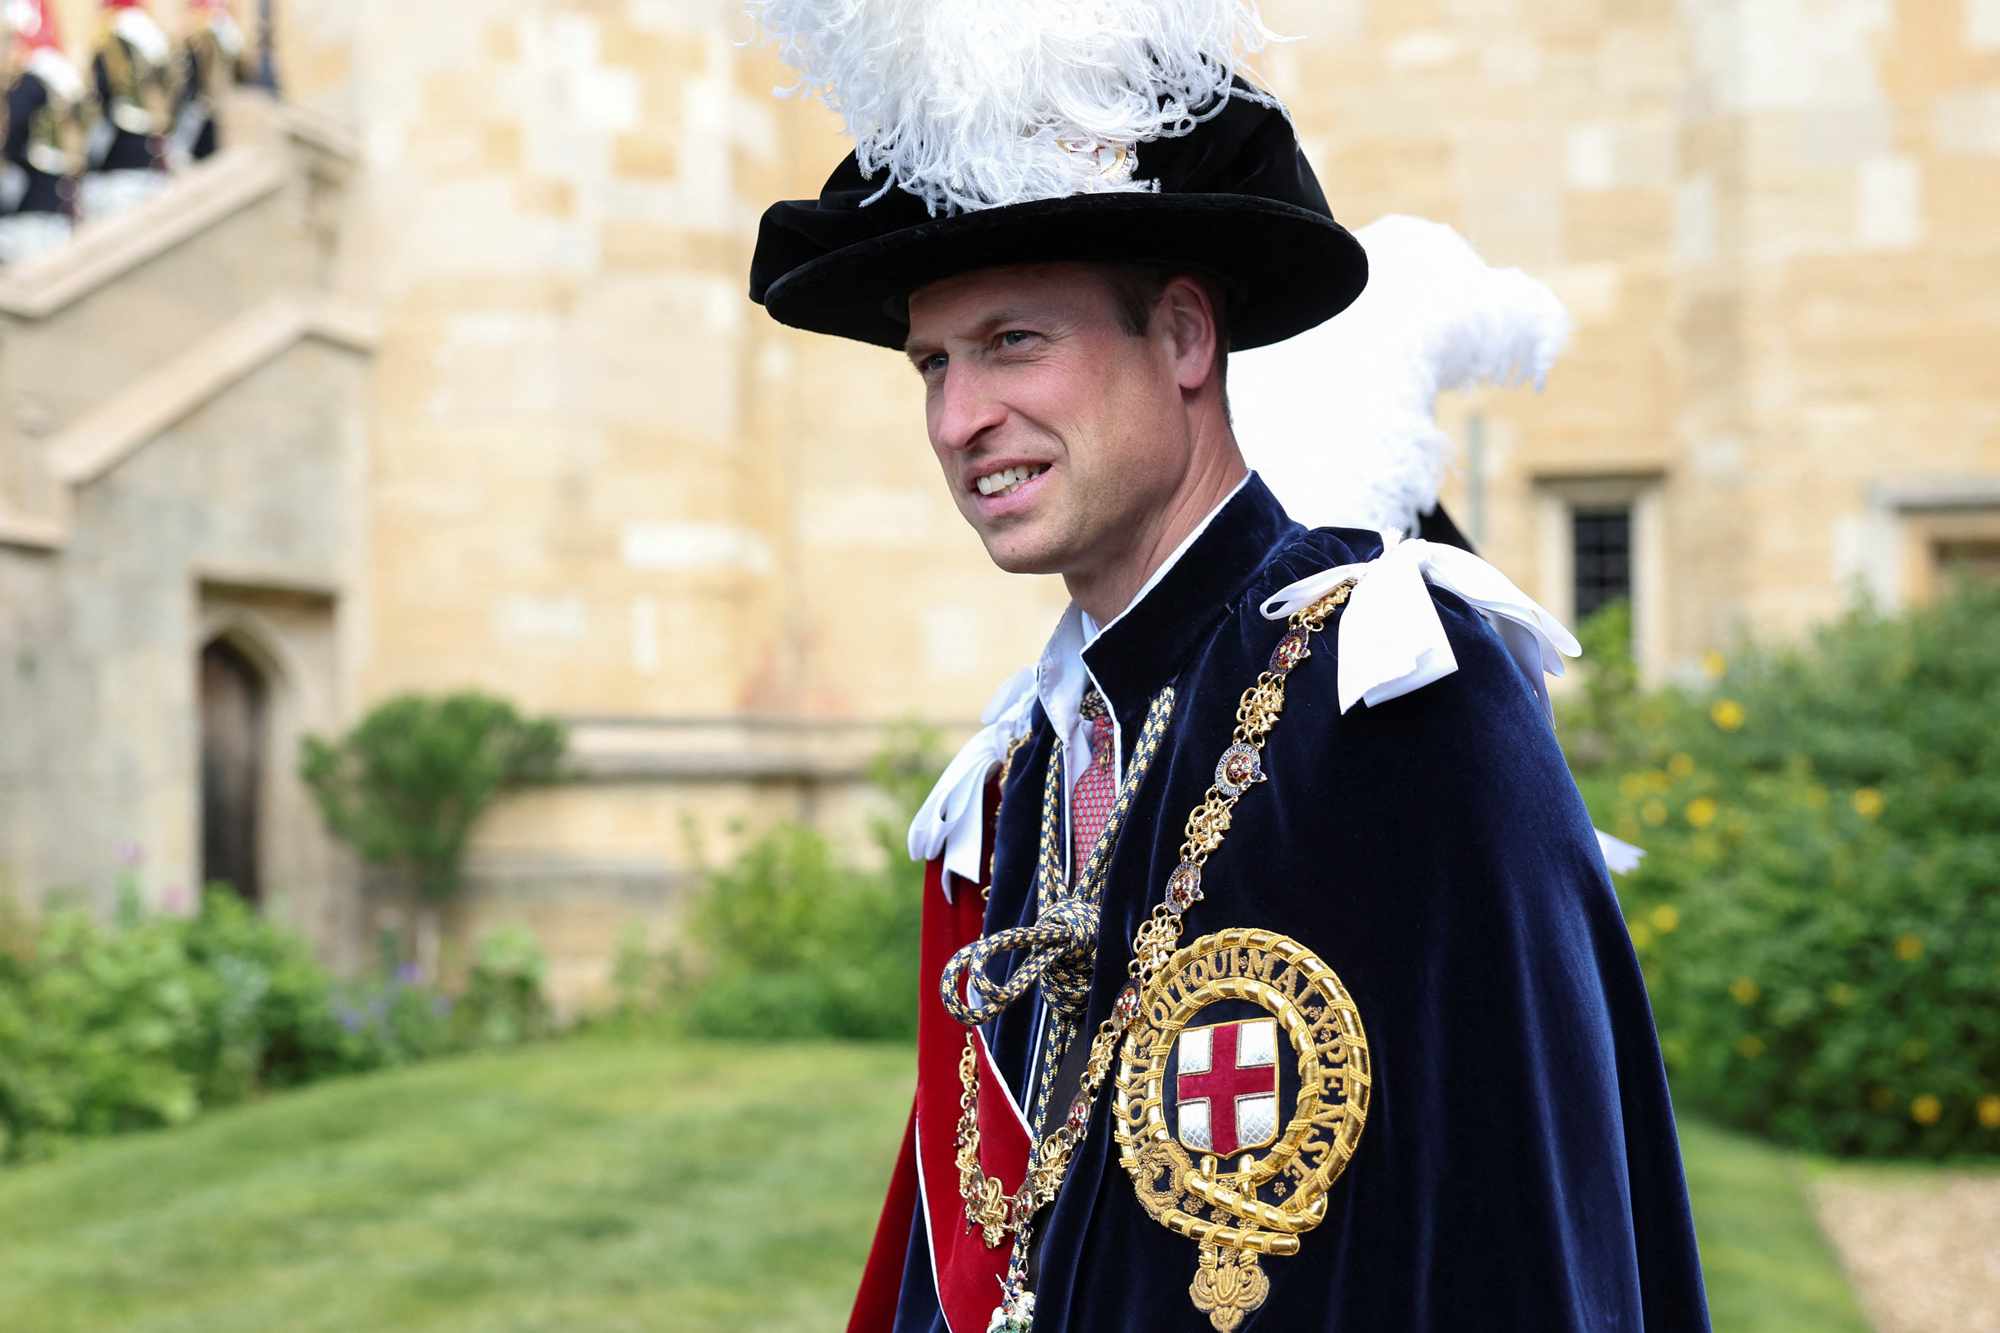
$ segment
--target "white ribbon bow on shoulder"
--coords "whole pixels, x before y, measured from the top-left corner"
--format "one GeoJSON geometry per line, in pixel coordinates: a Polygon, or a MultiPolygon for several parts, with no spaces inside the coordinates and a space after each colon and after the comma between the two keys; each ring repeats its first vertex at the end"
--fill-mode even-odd
{"type": "MultiPolygon", "coordinates": [[[[1461,548],[1384,533],[1385,549],[1376,560],[1335,567],[1291,584],[1265,601],[1260,609],[1268,619],[1281,620],[1310,605],[1349,577],[1358,580],[1342,614],[1338,632],[1337,691],[1343,715],[1359,701],[1373,706],[1411,692],[1459,669],[1425,582],[1453,591],[1489,621],[1553,720],[1553,706],[1543,676],[1564,674],[1563,656],[1580,657],[1582,648],[1570,631],[1490,564],[1461,548]]],[[[1630,873],[1645,855],[1643,850],[1596,829],[1599,846],[1612,873],[1630,873]]]]}
{"type": "Polygon", "coordinates": [[[983,841],[983,794],[989,772],[1004,760],[1011,742],[1028,732],[1036,697],[1036,673],[1031,666],[1014,674],[997,691],[982,714],[983,728],[969,740],[946,768],[912,821],[907,844],[911,859],[924,863],[944,853],[943,889],[948,902],[953,896],[953,875],[973,884],[980,879],[983,841]]]}
{"type": "Polygon", "coordinates": [[[1582,649],[1569,630],[1489,563],[1459,548],[1420,539],[1398,540],[1385,533],[1386,549],[1374,560],[1335,567],[1293,583],[1266,600],[1260,609],[1266,618],[1280,621],[1308,606],[1348,578],[1358,581],[1341,616],[1338,632],[1337,691],[1342,714],[1361,701],[1374,707],[1456,672],[1458,666],[1426,582],[1456,593],[1489,621],[1553,719],[1552,705],[1543,676],[1564,674],[1563,656],[1578,657],[1582,649]]]}

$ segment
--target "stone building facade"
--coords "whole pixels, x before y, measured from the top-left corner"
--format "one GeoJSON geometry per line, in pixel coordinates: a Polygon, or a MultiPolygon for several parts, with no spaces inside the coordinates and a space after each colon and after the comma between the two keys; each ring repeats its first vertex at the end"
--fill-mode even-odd
{"type": "Polygon", "coordinates": [[[339,130],[253,97],[239,105],[237,122],[255,141],[195,168],[141,207],[83,228],[69,245],[0,272],[0,722],[0,893],[35,903],[59,891],[106,907],[122,875],[136,874],[156,903],[186,908],[204,867],[282,910],[344,960],[359,933],[349,873],[333,852],[287,763],[303,732],[334,727],[353,707],[346,670],[363,617],[368,409],[375,336],[371,321],[329,289],[354,149],[339,130]]]}
{"type": "MultiPolygon", "coordinates": [[[[510,800],[483,828],[461,930],[522,918],[542,932],[569,997],[602,987],[612,937],[628,923],[669,932],[700,855],[726,855],[738,829],[782,813],[854,826],[860,767],[888,719],[911,715],[962,728],[1002,677],[1034,654],[1064,599],[1055,583],[1000,576],[939,492],[914,378],[896,356],[780,330],[743,298],[756,216],[772,198],[812,194],[845,145],[823,107],[770,95],[787,77],[726,0],[453,0],[402,6],[280,0],[274,39],[288,104],[350,133],[356,158],[310,280],[283,280],[368,314],[366,340],[319,314],[292,357],[356,415],[354,536],[299,551],[300,562],[340,563],[327,716],[346,718],[394,691],[477,685],[574,722],[582,780],[510,800]]],[[[1354,225],[1397,211],[1453,224],[1491,261],[1543,276],[1576,316],[1575,340],[1544,394],[1487,392],[1446,405],[1461,457],[1446,496],[1487,555],[1560,613],[1621,590],[1634,597],[1642,662],[1663,678],[1746,632],[1788,633],[1837,609],[1858,585],[1889,602],[1928,594],[1946,567],[2000,561],[2000,380],[1985,366],[2000,338],[2000,243],[1978,203],[2000,191],[2000,0],[1314,0],[1268,0],[1266,19],[1301,39],[1264,53],[1257,68],[1288,101],[1337,214],[1354,225]]],[[[159,797],[149,824],[153,844],[187,846],[189,797],[159,797]]],[[[109,865],[102,845],[75,862],[36,861],[36,881],[109,865]]],[[[21,365],[9,324],[0,366],[21,365]]]]}

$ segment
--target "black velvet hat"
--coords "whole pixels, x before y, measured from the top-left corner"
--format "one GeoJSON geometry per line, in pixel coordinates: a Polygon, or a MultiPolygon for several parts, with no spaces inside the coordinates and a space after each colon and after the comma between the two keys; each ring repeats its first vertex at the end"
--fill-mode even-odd
{"type": "Polygon", "coordinates": [[[1183,134],[1141,141],[1130,151],[1132,177],[1157,189],[1093,191],[936,215],[918,195],[888,184],[885,171],[868,178],[853,153],[834,170],[817,199],[778,202],[764,213],[750,273],[750,296],[784,324],[897,349],[907,338],[907,295],[930,282],[979,268],[1053,261],[1125,262],[1204,272],[1220,280],[1229,292],[1231,347],[1239,351],[1288,338],[1337,314],[1358,296],[1368,279],[1364,248],[1335,220],[1286,114],[1238,79],[1223,105],[1183,134]]]}

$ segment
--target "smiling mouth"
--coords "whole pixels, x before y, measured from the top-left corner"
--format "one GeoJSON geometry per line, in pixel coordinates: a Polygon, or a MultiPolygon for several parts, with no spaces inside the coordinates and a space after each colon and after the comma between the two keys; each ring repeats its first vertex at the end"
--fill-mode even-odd
{"type": "Polygon", "coordinates": [[[997,498],[1011,493],[1048,470],[1048,465],[1019,465],[978,477],[973,486],[982,497],[997,498]]]}

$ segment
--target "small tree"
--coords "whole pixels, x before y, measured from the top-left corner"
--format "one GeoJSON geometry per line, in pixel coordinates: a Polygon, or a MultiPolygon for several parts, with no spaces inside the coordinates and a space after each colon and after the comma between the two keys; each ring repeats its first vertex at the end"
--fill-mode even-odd
{"type": "Polygon", "coordinates": [[[464,852],[474,825],[496,797],[509,788],[553,779],[566,746],[566,733],[558,721],[524,718],[508,702],[476,691],[439,697],[405,694],[382,702],[337,742],[310,735],[302,743],[301,776],[313,794],[329,829],[371,863],[393,867],[407,876],[433,926],[439,909],[461,888],[464,852]]]}

